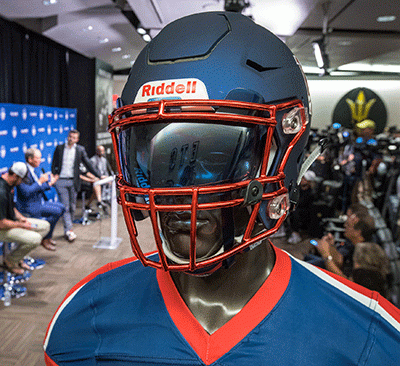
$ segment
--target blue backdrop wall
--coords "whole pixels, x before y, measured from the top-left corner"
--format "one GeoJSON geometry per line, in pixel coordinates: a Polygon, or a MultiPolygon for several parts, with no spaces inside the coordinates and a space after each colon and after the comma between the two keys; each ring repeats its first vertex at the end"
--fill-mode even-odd
{"type": "Polygon", "coordinates": [[[15,161],[25,161],[24,154],[27,148],[34,147],[40,149],[42,153],[42,162],[41,166],[48,172],[50,171],[53,153],[56,146],[65,142],[69,131],[76,128],[77,114],[77,109],[52,107],[33,105],[9,104],[4,104],[0,103],[0,174],[3,174],[15,161]]]}

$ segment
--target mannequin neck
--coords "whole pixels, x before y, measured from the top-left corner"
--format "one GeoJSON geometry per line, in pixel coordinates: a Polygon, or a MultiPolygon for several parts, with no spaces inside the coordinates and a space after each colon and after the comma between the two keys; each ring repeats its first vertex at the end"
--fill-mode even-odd
{"type": "Polygon", "coordinates": [[[171,272],[171,276],[182,298],[194,316],[208,333],[211,334],[220,328],[237,314],[248,302],[263,284],[271,272],[275,262],[275,253],[269,241],[265,241],[251,251],[241,254],[236,255],[236,262],[228,269],[222,268],[209,276],[203,277],[192,276],[182,272],[171,272]]]}

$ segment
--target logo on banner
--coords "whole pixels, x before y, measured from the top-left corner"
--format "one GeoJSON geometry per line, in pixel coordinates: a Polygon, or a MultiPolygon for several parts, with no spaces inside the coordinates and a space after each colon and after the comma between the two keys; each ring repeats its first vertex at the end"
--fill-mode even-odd
{"type": "Polygon", "coordinates": [[[32,136],[35,136],[37,132],[36,127],[35,125],[32,125],[32,129],[31,130],[32,136]]]}
{"type": "Polygon", "coordinates": [[[12,131],[12,137],[15,138],[16,138],[18,132],[17,131],[17,127],[15,126],[13,126],[12,131]]]}
{"type": "Polygon", "coordinates": [[[52,160],[52,158],[50,154],[50,152],[47,157],[47,160],[48,164],[51,164],[52,160]]]}
{"type": "Polygon", "coordinates": [[[58,142],[57,139],[54,139],[54,147],[58,146],[58,142]]]}
{"type": "Polygon", "coordinates": [[[59,133],[62,134],[63,132],[63,127],[60,123],[59,129],[59,133]]]}
{"type": "Polygon", "coordinates": [[[0,117],[3,122],[6,118],[6,111],[4,107],[2,107],[0,111],[0,117]]]}
{"type": "Polygon", "coordinates": [[[367,119],[369,119],[375,122],[375,133],[378,134],[384,131],[387,121],[387,111],[383,100],[373,91],[367,88],[361,87],[352,90],[345,94],[338,102],[334,110],[332,118],[332,124],[339,123],[344,127],[350,129],[354,129],[357,124],[367,119]]]}
{"type": "Polygon", "coordinates": [[[28,148],[27,149],[27,145],[26,142],[24,142],[22,147],[22,151],[25,153],[28,148]]]}
{"type": "Polygon", "coordinates": [[[187,78],[185,79],[176,79],[156,81],[148,82],[141,86],[136,96],[134,103],[145,102],[166,99],[209,99],[208,96],[207,90],[204,83],[198,79],[187,78]]]}
{"type": "Polygon", "coordinates": [[[23,108],[22,111],[22,119],[25,121],[27,118],[27,112],[26,108],[23,108]]]}
{"type": "Polygon", "coordinates": [[[69,119],[69,115],[67,111],[65,113],[65,120],[68,120],[69,119]]]}
{"type": "Polygon", "coordinates": [[[57,110],[56,112],[55,110],[53,116],[54,120],[57,120],[58,118],[57,110]]]}
{"type": "Polygon", "coordinates": [[[44,148],[44,143],[42,139],[39,144],[40,150],[43,150],[44,148]]]}
{"type": "Polygon", "coordinates": [[[47,134],[50,135],[51,135],[52,129],[50,125],[48,125],[47,128],[47,134]]]}
{"type": "Polygon", "coordinates": [[[39,114],[40,121],[41,119],[42,121],[44,117],[44,113],[42,109],[40,109],[39,114]]]}
{"type": "Polygon", "coordinates": [[[4,158],[6,155],[6,149],[5,145],[1,145],[0,150],[0,154],[1,158],[4,158]]]}

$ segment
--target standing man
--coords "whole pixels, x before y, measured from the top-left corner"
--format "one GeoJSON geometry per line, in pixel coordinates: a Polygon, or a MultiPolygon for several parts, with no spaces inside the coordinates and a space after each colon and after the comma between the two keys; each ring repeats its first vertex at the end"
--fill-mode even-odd
{"type": "Polygon", "coordinates": [[[80,190],[81,181],[79,176],[80,172],[79,166],[81,162],[91,173],[100,179],[100,174],[92,165],[83,146],[78,145],[80,134],[78,130],[71,130],[68,135],[66,144],[62,144],[57,146],[54,152],[51,171],[57,180],[55,184],[56,189],[61,201],[65,207],[65,211],[63,215],[64,227],[64,236],[70,243],[76,239],[76,234],[72,231],[74,217],[76,206],[77,195],[80,190]]]}
{"type": "Polygon", "coordinates": [[[28,169],[25,163],[21,162],[15,162],[9,169],[9,170],[0,177],[0,241],[7,242],[14,242],[19,245],[16,249],[4,257],[4,265],[9,271],[19,275],[23,275],[25,269],[31,269],[23,260],[24,256],[41,244],[48,233],[50,229],[50,225],[47,221],[34,218],[27,218],[20,213],[14,206],[14,188],[20,184],[28,173],[28,169]]]}
{"type": "Polygon", "coordinates": [[[45,218],[50,224],[50,231],[44,239],[42,244],[46,249],[54,251],[56,250],[56,243],[52,238],[53,232],[56,224],[65,211],[65,208],[63,204],[59,202],[52,202],[48,201],[45,192],[51,188],[56,182],[56,177],[52,174],[43,173],[38,177],[36,169],[40,166],[42,155],[40,150],[35,148],[29,148],[25,153],[25,158],[28,169],[26,180],[16,187],[16,195],[17,199],[16,204],[17,209],[22,213],[35,218],[45,218]]]}

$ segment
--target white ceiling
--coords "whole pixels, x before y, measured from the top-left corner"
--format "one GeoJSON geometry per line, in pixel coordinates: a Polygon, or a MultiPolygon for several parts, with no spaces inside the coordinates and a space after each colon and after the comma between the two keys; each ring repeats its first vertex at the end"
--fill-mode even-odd
{"type": "MultiPolygon", "coordinates": [[[[15,21],[43,35],[88,57],[97,58],[113,66],[116,71],[128,69],[140,51],[146,44],[128,19],[129,15],[134,14],[143,27],[148,29],[154,37],[163,26],[180,17],[196,12],[220,10],[224,9],[225,0],[57,0],[56,4],[44,5],[44,0],[0,0],[0,16],[15,21]],[[117,52],[112,52],[116,48],[122,48],[117,52]]],[[[327,50],[333,71],[350,63],[361,63],[368,66],[372,64],[397,66],[400,74],[400,7],[399,0],[331,0],[328,7],[326,0],[247,0],[251,5],[244,10],[244,14],[249,15],[257,22],[280,36],[287,44],[305,67],[316,67],[313,51],[312,42],[321,37],[325,17],[328,37],[327,50]],[[377,16],[396,15],[395,21],[385,23],[377,22],[377,16]]],[[[48,4],[55,0],[47,0],[48,4]]]]}

